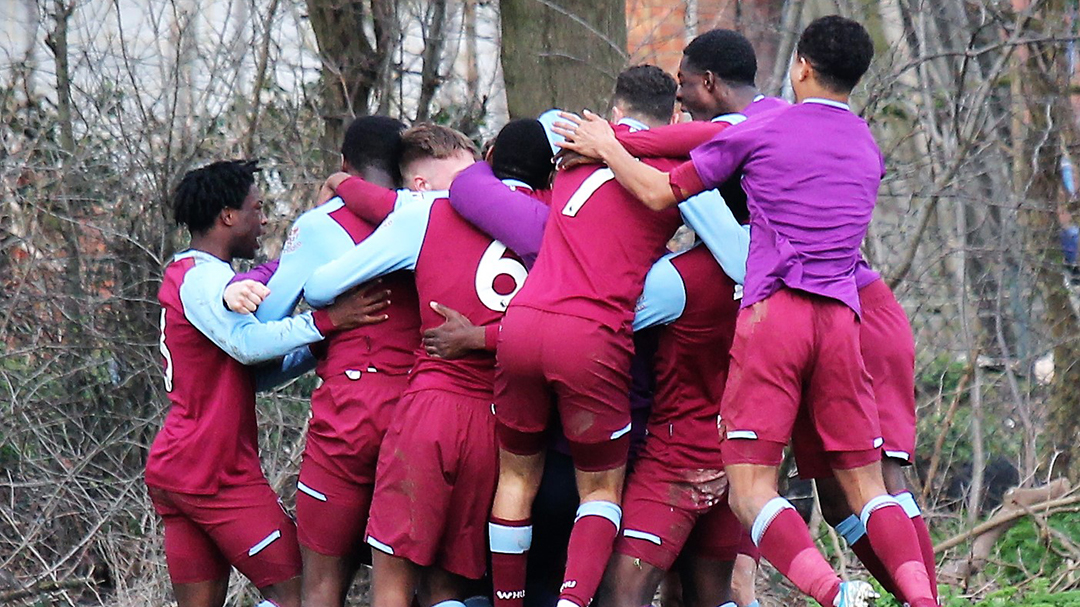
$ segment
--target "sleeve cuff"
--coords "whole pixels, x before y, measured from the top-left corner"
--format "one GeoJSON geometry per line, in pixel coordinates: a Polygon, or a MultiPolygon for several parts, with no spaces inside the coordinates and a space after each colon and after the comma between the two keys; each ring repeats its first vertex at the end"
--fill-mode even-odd
{"type": "Polygon", "coordinates": [[[318,309],[313,312],[313,318],[316,329],[325,337],[337,330],[337,328],[331,319],[329,314],[326,309],[318,309]]]}
{"type": "Polygon", "coordinates": [[[677,201],[687,200],[686,199],[705,190],[706,188],[692,161],[687,161],[672,170],[669,176],[669,183],[673,193],[677,201]]]}
{"type": "Polygon", "coordinates": [[[486,351],[493,352],[496,350],[497,341],[501,330],[501,322],[495,322],[484,327],[485,333],[484,347],[486,351]]]}

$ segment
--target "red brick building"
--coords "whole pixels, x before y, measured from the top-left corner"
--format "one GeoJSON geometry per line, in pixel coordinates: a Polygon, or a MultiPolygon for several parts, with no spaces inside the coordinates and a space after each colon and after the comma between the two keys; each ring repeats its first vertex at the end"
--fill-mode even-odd
{"type": "Polygon", "coordinates": [[[758,86],[766,86],[776,59],[783,5],[783,0],[685,0],[679,3],[668,0],[627,0],[628,51],[631,57],[631,63],[654,63],[674,75],[677,71],[683,47],[698,34],[716,28],[736,29],[748,37],[754,46],[758,59],[758,86]]]}

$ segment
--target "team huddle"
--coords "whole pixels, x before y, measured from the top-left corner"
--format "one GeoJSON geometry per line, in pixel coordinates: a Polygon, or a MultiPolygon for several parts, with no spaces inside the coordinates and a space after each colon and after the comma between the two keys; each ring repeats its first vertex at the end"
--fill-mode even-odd
{"type": "Polygon", "coordinates": [[[863,26],[834,15],[811,22],[798,41],[790,76],[796,104],[761,95],[755,86],[756,58],[747,38],[728,29],[706,32],[686,46],[677,81],[655,66],[633,66],[619,75],[609,119],[556,111],[508,122],[482,156],[467,136],[443,126],[371,116],[354,119],[342,142],[342,171],[325,180],[316,206],[296,218],[278,259],[237,276],[230,261],[254,257],[265,220],[253,161],[219,161],[185,174],[174,194],[174,217],[191,231],[191,247],[167,265],[161,289],[161,351],[171,408],[150,452],[145,473],[151,500],[163,520],[168,571],[180,606],[222,606],[233,566],[263,593],[263,607],[342,606],[359,566],[372,566],[372,603],[378,607],[650,605],[662,584],[664,599],[695,607],[752,606],[755,562],[762,556],[804,593],[825,606],[869,606],[878,595],[866,581],[842,581],[815,546],[803,518],[776,490],[784,450],[789,444],[800,475],[816,482],[823,513],[885,590],[913,607],[938,605],[932,544],[904,476],[915,446],[914,345],[908,319],[889,288],[860,255],[885,165],[868,127],[847,105],[848,96],[870,65],[874,48],[863,26]],[[294,522],[267,481],[258,458],[255,394],[313,369],[318,375],[297,486],[294,522]],[[694,244],[671,253],[668,244],[682,225],[692,230],[694,244]],[[677,100],[694,121],[678,122],[677,100]],[[314,311],[294,314],[302,298],[314,311]]]}

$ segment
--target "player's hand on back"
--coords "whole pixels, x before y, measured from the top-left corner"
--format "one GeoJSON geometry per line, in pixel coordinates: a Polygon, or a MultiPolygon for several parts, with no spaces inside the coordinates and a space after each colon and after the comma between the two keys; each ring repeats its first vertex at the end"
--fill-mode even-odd
{"type": "Polygon", "coordinates": [[[473,324],[469,319],[455,310],[433,301],[429,303],[432,309],[447,320],[438,327],[424,331],[422,339],[422,343],[427,353],[433,357],[447,359],[456,359],[466,355],[471,351],[484,349],[484,328],[473,324]]]}
{"type": "Polygon", "coordinates": [[[382,287],[381,281],[375,281],[357,287],[338,297],[334,304],[326,308],[331,321],[337,329],[342,330],[383,322],[387,319],[388,315],[380,312],[390,305],[390,291],[382,287]]]}
{"type": "Polygon", "coordinates": [[[254,313],[263,300],[270,294],[270,289],[262,283],[252,280],[242,280],[228,286],[224,292],[223,299],[226,306],[231,311],[242,314],[254,313]]]}

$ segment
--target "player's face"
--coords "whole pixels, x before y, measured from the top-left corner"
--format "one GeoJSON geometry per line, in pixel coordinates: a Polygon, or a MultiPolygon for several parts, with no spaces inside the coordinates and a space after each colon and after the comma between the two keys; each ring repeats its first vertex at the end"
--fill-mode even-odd
{"type": "Polygon", "coordinates": [[[474,163],[475,159],[471,152],[460,150],[446,158],[438,159],[427,159],[416,165],[410,188],[418,191],[448,190],[453,180],[460,172],[474,163]]]}
{"type": "Polygon", "coordinates": [[[688,64],[685,57],[680,64],[679,70],[677,75],[678,83],[676,98],[681,105],[683,110],[689,113],[694,120],[711,120],[715,115],[713,103],[705,84],[705,73],[696,70],[688,64]]]}
{"type": "Polygon", "coordinates": [[[257,186],[253,185],[239,210],[234,211],[234,224],[236,231],[236,244],[233,256],[245,259],[253,258],[259,247],[259,239],[263,230],[263,226],[268,222],[263,210],[263,202],[261,193],[257,186]]]}

